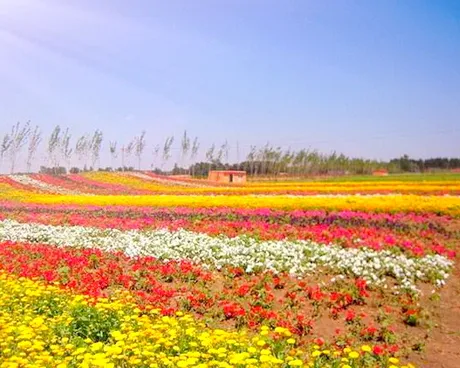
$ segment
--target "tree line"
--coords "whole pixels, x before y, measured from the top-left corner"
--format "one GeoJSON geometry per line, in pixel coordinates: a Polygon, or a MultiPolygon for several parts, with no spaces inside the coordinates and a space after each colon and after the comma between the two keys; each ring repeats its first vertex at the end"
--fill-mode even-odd
{"type": "Polygon", "coordinates": [[[82,170],[113,170],[126,171],[135,170],[133,160],[138,171],[142,168],[143,160],[148,159],[149,168],[158,173],[187,174],[195,176],[206,176],[210,170],[222,169],[231,170],[243,170],[253,176],[278,176],[282,175],[297,176],[319,175],[370,174],[376,170],[383,169],[393,173],[404,172],[424,172],[432,170],[460,169],[460,158],[445,158],[413,159],[406,155],[387,161],[382,161],[359,158],[353,158],[335,152],[325,153],[310,149],[287,150],[267,144],[261,147],[251,146],[244,159],[240,160],[239,144],[236,145],[237,162],[229,163],[231,148],[227,140],[219,145],[213,144],[204,151],[200,151],[201,145],[197,137],[192,138],[185,130],[179,140],[179,148],[172,147],[176,140],[175,136],[168,136],[161,145],[147,146],[146,131],[141,132],[126,142],[109,141],[106,148],[110,158],[110,167],[100,168],[100,158],[103,147],[104,134],[100,129],[73,138],[69,129],[56,125],[50,135],[45,138],[39,126],[32,126],[30,122],[17,123],[12,126],[11,130],[2,137],[0,148],[0,167],[7,159],[11,173],[17,172],[17,163],[21,153],[26,152],[26,171],[31,172],[39,147],[43,146],[47,164],[40,167],[41,172],[60,174],[70,171],[75,172],[82,170]],[[171,171],[164,168],[173,158],[172,152],[175,148],[179,154],[173,159],[174,167],[171,171]],[[205,160],[197,161],[201,153],[205,160]]]}

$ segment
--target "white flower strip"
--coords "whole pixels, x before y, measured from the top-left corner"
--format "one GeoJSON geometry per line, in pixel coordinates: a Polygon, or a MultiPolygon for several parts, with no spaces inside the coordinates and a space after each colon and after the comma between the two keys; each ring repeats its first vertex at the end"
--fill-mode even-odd
{"type": "Polygon", "coordinates": [[[73,195],[76,194],[82,194],[80,191],[71,190],[58,186],[43,182],[39,180],[34,179],[27,175],[9,175],[8,177],[13,180],[21,184],[27,185],[48,192],[56,194],[69,194],[73,195]]]}
{"type": "Polygon", "coordinates": [[[226,237],[213,237],[203,234],[182,230],[171,232],[167,230],[148,231],[122,231],[114,229],[101,229],[77,226],[55,226],[27,223],[5,220],[0,223],[0,241],[6,241],[40,243],[53,245],[86,248],[96,248],[107,251],[121,251],[132,257],[141,256],[151,256],[164,260],[177,260],[186,259],[219,269],[226,265],[243,267],[246,271],[269,270],[276,272],[285,271],[297,276],[305,275],[321,267],[333,273],[361,277],[374,284],[383,284],[388,276],[394,278],[399,287],[415,289],[416,281],[431,282],[439,286],[443,285],[454,263],[441,255],[429,255],[419,258],[393,254],[389,251],[377,251],[367,248],[349,249],[334,245],[327,245],[306,241],[258,241],[245,237],[230,238],[226,237]]]}

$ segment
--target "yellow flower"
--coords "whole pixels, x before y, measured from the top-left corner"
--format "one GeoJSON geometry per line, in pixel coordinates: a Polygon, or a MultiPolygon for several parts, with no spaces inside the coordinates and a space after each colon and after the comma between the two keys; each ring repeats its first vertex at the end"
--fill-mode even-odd
{"type": "Polygon", "coordinates": [[[314,350],[316,351],[313,351],[311,355],[315,358],[322,355],[322,352],[318,350],[314,350]]]}
{"type": "Polygon", "coordinates": [[[363,345],[361,348],[362,351],[365,352],[371,352],[372,350],[372,348],[368,345],[363,345]]]}
{"type": "Polygon", "coordinates": [[[359,357],[359,353],[355,351],[351,351],[348,355],[351,359],[355,359],[359,357]]]}

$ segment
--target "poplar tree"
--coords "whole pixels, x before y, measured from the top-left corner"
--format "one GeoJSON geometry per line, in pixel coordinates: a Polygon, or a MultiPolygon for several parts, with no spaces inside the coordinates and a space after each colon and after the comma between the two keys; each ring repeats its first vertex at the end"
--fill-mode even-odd
{"type": "Polygon", "coordinates": [[[30,127],[30,121],[23,125],[18,121],[12,128],[10,136],[11,142],[8,152],[10,157],[11,165],[11,173],[14,173],[17,158],[22,148],[26,143],[31,130],[30,127]]]}
{"type": "Polygon", "coordinates": [[[206,158],[209,163],[209,167],[208,172],[211,171],[212,165],[214,161],[215,145],[216,144],[212,144],[212,145],[206,152],[206,158]]]}
{"type": "Polygon", "coordinates": [[[195,167],[194,163],[197,156],[200,145],[198,141],[198,137],[195,137],[192,144],[191,153],[190,157],[192,165],[192,171],[191,175],[194,176],[194,171],[195,167]]]}
{"type": "Polygon", "coordinates": [[[57,168],[59,165],[59,152],[61,137],[61,129],[59,125],[57,125],[53,130],[49,139],[48,140],[47,152],[50,165],[54,168],[57,168]]]}
{"type": "Polygon", "coordinates": [[[137,157],[138,163],[138,170],[140,170],[141,164],[141,158],[144,151],[146,145],[145,136],[146,132],[142,130],[142,132],[139,136],[135,138],[134,142],[134,146],[135,156],[137,157]]]}
{"type": "Polygon", "coordinates": [[[172,135],[171,137],[167,137],[164,144],[163,149],[162,159],[163,159],[162,167],[168,162],[171,157],[171,148],[174,141],[174,137],[172,135]]]}
{"type": "Polygon", "coordinates": [[[42,139],[40,127],[36,126],[34,130],[32,132],[30,136],[28,148],[27,163],[27,172],[31,172],[32,161],[33,161],[35,155],[39,145],[41,143],[42,139]]]}
{"type": "Polygon", "coordinates": [[[118,156],[117,147],[117,142],[115,141],[110,141],[109,143],[109,147],[111,158],[111,166],[113,170],[114,168],[114,162],[118,156]]]}
{"type": "Polygon", "coordinates": [[[187,131],[185,130],[182,138],[181,145],[181,166],[184,166],[185,164],[186,157],[189,151],[190,147],[190,139],[187,135],[187,131]]]}
{"type": "Polygon", "coordinates": [[[69,129],[67,128],[63,134],[63,135],[60,141],[60,152],[64,161],[67,165],[68,166],[70,166],[71,157],[72,157],[73,150],[70,146],[70,142],[71,136],[69,133],[69,129]]]}
{"type": "Polygon", "coordinates": [[[2,164],[3,160],[4,157],[6,156],[11,145],[11,138],[9,134],[5,134],[2,140],[2,142],[0,148],[0,165],[2,164]]]}
{"type": "Polygon", "coordinates": [[[103,134],[100,130],[96,130],[94,133],[90,143],[90,149],[92,165],[92,168],[95,169],[95,165],[98,160],[99,160],[100,156],[100,152],[102,144],[103,138],[103,134]]]}
{"type": "Polygon", "coordinates": [[[153,161],[151,166],[153,170],[156,168],[156,161],[158,157],[160,150],[160,145],[158,144],[154,146],[153,153],[153,161]]]}

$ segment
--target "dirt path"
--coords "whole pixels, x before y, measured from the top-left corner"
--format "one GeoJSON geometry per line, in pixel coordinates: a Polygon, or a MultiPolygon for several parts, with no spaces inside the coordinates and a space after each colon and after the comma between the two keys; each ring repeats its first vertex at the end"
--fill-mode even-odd
{"type": "Polygon", "coordinates": [[[441,292],[441,298],[438,309],[435,312],[434,320],[437,325],[432,331],[428,340],[426,347],[426,351],[414,362],[418,367],[439,368],[460,368],[460,266],[457,258],[457,265],[447,284],[441,292]]]}

